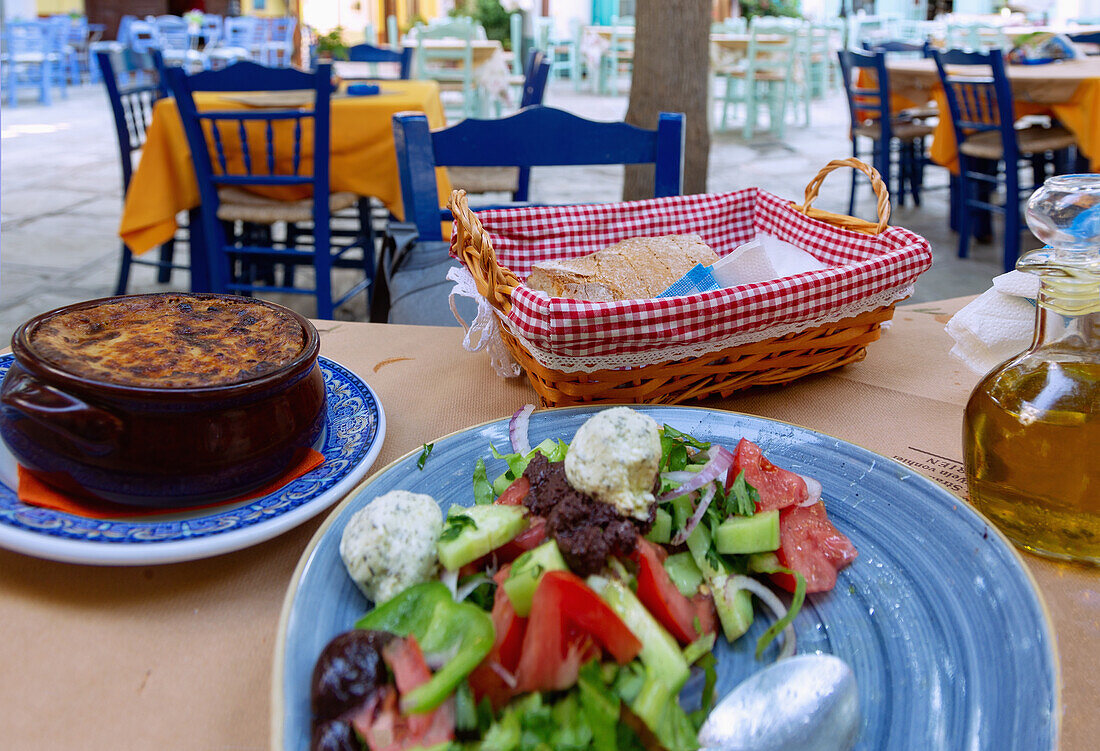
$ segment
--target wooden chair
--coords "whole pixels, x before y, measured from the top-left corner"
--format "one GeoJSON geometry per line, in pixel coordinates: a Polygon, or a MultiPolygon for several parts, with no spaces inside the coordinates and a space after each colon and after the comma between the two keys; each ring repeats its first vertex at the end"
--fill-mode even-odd
{"type": "Polygon", "coordinates": [[[791,97],[795,67],[797,63],[797,31],[786,25],[774,25],[754,18],[749,25],[750,36],[746,57],[740,64],[715,71],[716,78],[725,79],[725,91],[722,100],[721,130],[726,130],[731,105],[742,103],[745,108],[745,118],[742,130],[744,138],[751,139],[755,132],[761,96],[767,101],[769,112],[769,131],[778,138],[782,138],[785,132],[786,113],[791,97]],[[779,35],[786,38],[780,43],[761,43],[760,35],[779,35]]]}
{"type": "Polygon", "coordinates": [[[1013,98],[1000,49],[992,49],[985,53],[954,50],[945,52],[931,51],[947,99],[958,151],[959,169],[955,205],[957,222],[959,258],[968,256],[970,238],[977,228],[975,211],[1002,213],[1005,218],[1003,265],[1006,271],[1013,269],[1018,255],[1021,230],[1020,199],[1028,195],[1044,181],[1046,167],[1054,153],[1076,145],[1073,135],[1060,125],[1048,127],[1034,125],[1017,130],[1013,98]],[[976,74],[971,70],[962,75],[947,72],[946,65],[984,66],[988,72],[976,74]],[[1029,162],[1033,173],[1033,185],[1021,185],[1019,177],[1021,161],[1029,162]],[[1003,205],[992,203],[992,190],[1003,184],[1006,199],[1003,205]]]}
{"type": "MultiPolygon", "coordinates": [[[[156,50],[143,54],[124,48],[115,55],[107,52],[96,52],[96,59],[107,93],[113,116],[121,164],[123,193],[124,198],[131,180],[134,162],[145,142],[147,129],[151,123],[154,103],[167,95],[166,83],[161,76],[162,65],[157,65],[152,56],[159,55],[156,50]],[[120,61],[116,67],[114,59],[120,61]]],[[[134,256],[128,247],[122,242],[119,273],[115,291],[116,295],[126,294],[132,264],[146,265],[157,268],[157,282],[168,283],[173,269],[188,270],[188,266],[173,263],[176,240],[187,242],[187,230],[183,227],[172,240],[162,244],[155,260],[134,256]]]]}
{"type": "Polygon", "coordinates": [[[56,51],[56,30],[49,24],[37,21],[11,21],[4,26],[4,87],[7,93],[9,106],[18,106],[18,87],[23,86],[33,86],[39,90],[39,102],[44,105],[51,105],[51,87],[58,86],[62,95],[66,95],[66,76],[61,67],[63,62],[56,51]]]}
{"type": "MultiPolygon", "coordinates": [[[[891,187],[892,163],[897,162],[897,187],[892,192],[900,205],[904,205],[906,192],[911,195],[915,204],[919,206],[925,138],[933,132],[933,127],[906,117],[897,117],[890,111],[891,93],[885,53],[881,51],[863,52],[852,50],[840,50],[838,56],[849,107],[851,126],[852,155],[857,158],[861,157],[859,138],[868,138],[872,144],[872,164],[879,172],[886,185],[891,187]]],[[[853,170],[849,206],[849,215],[854,212],[856,178],[853,170]]]]}
{"type": "Polygon", "coordinates": [[[451,105],[451,112],[466,117],[483,116],[485,103],[474,77],[473,42],[478,39],[478,29],[470,18],[459,18],[450,22],[428,25],[419,24],[414,28],[416,49],[414,60],[414,78],[421,79],[429,78],[438,81],[442,92],[459,92],[462,101],[456,106],[451,105]],[[456,40],[461,44],[457,49],[437,49],[423,43],[432,40],[456,40]]]}
{"type": "Polygon", "coordinates": [[[423,113],[403,113],[394,116],[394,130],[406,225],[394,228],[384,247],[376,305],[372,309],[372,321],[445,324],[449,322],[445,276],[452,261],[448,256],[449,245],[442,237],[440,220],[451,215],[440,210],[444,198],[438,194],[435,172],[437,166],[508,166],[519,167],[612,164],[655,164],[654,196],[659,197],[681,194],[684,139],[684,115],[661,113],[656,130],[647,130],[620,122],[593,122],[564,111],[536,105],[499,120],[467,120],[449,128],[431,131],[423,113]]]}
{"type": "Polygon", "coordinates": [[[414,50],[411,46],[397,49],[378,47],[366,43],[348,47],[348,61],[376,64],[389,63],[396,63],[399,67],[398,79],[405,80],[410,79],[414,50]]]}
{"type": "MultiPolygon", "coordinates": [[[[479,194],[495,192],[513,193],[513,201],[526,202],[528,194],[530,169],[525,167],[450,167],[449,172],[452,185],[456,188],[462,188],[470,194],[479,194]]],[[[541,50],[535,49],[530,52],[526,66],[519,107],[523,108],[542,104],[550,70],[550,64],[541,50]]]]}
{"type": "Polygon", "coordinates": [[[261,47],[261,62],[269,67],[287,67],[291,65],[294,49],[294,35],[298,20],[292,16],[283,16],[270,19],[266,29],[266,37],[261,47]]]}
{"type": "Polygon", "coordinates": [[[612,30],[609,47],[600,59],[600,68],[598,72],[597,91],[602,94],[619,95],[619,78],[625,72],[628,76],[632,71],[634,49],[633,30],[635,18],[625,16],[612,16],[611,21],[612,30]],[[630,29],[629,33],[624,30],[630,29]]]}
{"type": "Polygon", "coordinates": [[[319,318],[330,319],[337,308],[360,292],[369,294],[374,275],[374,248],[369,236],[369,203],[350,192],[329,192],[331,65],[321,63],[313,73],[266,67],[244,60],[219,71],[210,71],[188,76],[180,68],[169,68],[169,79],[186,133],[202,201],[201,220],[213,292],[281,292],[314,295],[319,318]],[[198,111],[193,92],[292,91],[312,88],[314,95],[313,107],[219,111],[198,111]],[[284,223],[290,228],[311,221],[311,243],[290,232],[286,243],[273,242],[271,233],[253,233],[238,240],[227,238],[223,222],[268,225],[284,223]],[[330,221],[333,213],[358,206],[359,232],[346,244],[336,244],[330,221]],[[337,267],[361,268],[364,277],[339,297],[333,294],[332,270],[337,267]],[[311,191],[312,197],[294,201],[282,201],[262,197],[246,188],[295,188],[311,191]],[[301,264],[312,264],[315,278],[312,288],[294,285],[293,270],[301,264]],[[303,133],[313,133],[312,155],[303,152],[303,133]],[[275,283],[273,265],[285,264],[283,284],[275,283]],[[353,250],[361,251],[361,258],[353,258],[353,250]]]}

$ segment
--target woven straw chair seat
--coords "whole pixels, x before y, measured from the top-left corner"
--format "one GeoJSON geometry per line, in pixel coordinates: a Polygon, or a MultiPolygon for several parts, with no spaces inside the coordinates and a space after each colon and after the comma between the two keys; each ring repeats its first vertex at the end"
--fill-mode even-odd
{"type": "MultiPolygon", "coordinates": [[[[755,80],[778,81],[786,81],[786,75],[784,72],[769,69],[755,70],[755,80]]],[[[747,73],[747,69],[741,68],[733,68],[724,74],[734,77],[745,77],[747,73]]]]}
{"type": "Polygon", "coordinates": [[[456,188],[460,188],[471,194],[477,194],[489,192],[514,192],[518,189],[519,169],[515,167],[449,167],[448,171],[452,185],[456,188]]]}
{"type": "MultiPolygon", "coordinates": [[[[269,224],[281,221],[292,223],[312,221],[313,215],[313,200],[308,198],[295,201],[282,201],[269,198],[235,187],[225,187],[218,190],[220,205],[216,216],[223,221],[243,221],[269,224]]],[[[359,197],[354,193],[342,191],[330,194],[329,202],[330,212],[335,212],[355,206],[359,197]]]]}
{"type": "MultiPolygon", "coordinates": [[[[1062,126],[1046,127],[1031,127],[1016,131],[1017,140],[1020,153],[1027,155],[1040,152],[1059,150],[1076,144],[1074,136],[1062,126]]],[[[1004,158],[1000,131],[987,131],[967,138],[959,148],[960,152],[972,157],[983,159],[998,160],[1004,158]]]]}
{"type": "MultiPolygon", "coordinates": [[[[925,124],[905,121],[900,121],[890,124],[894,137],[903,140],[911,140],[931,135],[934,131],[933,127],[925,124]]],[[[858,135],[871,138],[876,140],[881,138],[881,125],[876,122],[869,122],[856,127],[854,132],[858,135]]]]}

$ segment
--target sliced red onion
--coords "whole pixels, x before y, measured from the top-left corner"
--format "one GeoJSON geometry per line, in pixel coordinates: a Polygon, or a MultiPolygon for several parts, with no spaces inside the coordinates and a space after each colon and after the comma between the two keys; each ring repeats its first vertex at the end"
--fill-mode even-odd
{"type": "Polygon", "coordinates": [[[509,435],[514,452],[526,455],[531,451],[528,435],[529,418],[535,409],[534,404],[527,404],[513,414],[509,424],[509,435]]]}
{"type": "Polygon", "coordinates": [[[449,649],[439,652],[425,653],[424,658],[425,664],[434,671],[440,669],[453,659],[457,654],[460,644],[456,643],[449,649]]]}
{"type": "Polygon", "coordinates": [[[728,471],[733,462],[733,454],[720,446],[714,445],[707,451],[708,461],[698,473],[692,473],[692,477],[679,486],[658,497],[657,502],[663,502],[684,495],[697,490],[718,478],[728,471]]]}
{"type": "MultiPolygon", "coordinates": [[[[763,583],[753,578],[742,575],[731,575],[726,583],[727,593],[731,586],[734,591],[741,589],[747,590],[758,597],[774,614],[777,621],[787,615],[787,609],[777,595],[763,583]]],[[[796,638],[793,624],[788,624],[783,631],[784,639],[777,660],[782,660],[795,654],[796,638]]]]}
{"type": "Polygon", "coordinates": [[[822,495],[822,485],[817,479],[803,475],[799,475],[805,482],[807,486],[809,496],[807,500],[799,504],[800,507],[807,507],[812,506],[821,501],[822,495]]]}
{"type": "Polygon", "coordinates": [[[673,545],[679,545],[684,543],[694,530],[702,518],[714,497],[716,493],[716,488],[714,483],[712,482],[703,489],[701,497],[694,512],[685,525],[669,542],[673,545]]]}
{"type": "Polygon", "coordinates": [[[499,676],[510,689],[515,689],[517,685],[517,681],[516,677],[496,661],[491,659],[488,664],[491,670],[499,676]]]}

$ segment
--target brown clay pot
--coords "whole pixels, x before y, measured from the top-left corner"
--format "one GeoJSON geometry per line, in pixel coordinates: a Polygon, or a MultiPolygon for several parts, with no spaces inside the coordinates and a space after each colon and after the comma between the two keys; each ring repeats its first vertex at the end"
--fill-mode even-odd
{"type": "MultiPolygon", "coordinates": [[[[0,435],[19,463],[43,480],[64,490],[82,490],[113,502],[145,507],[181,508],[227,499],[264,485],[285,471],[298,449],[312,446],[321,434],[325,416],[325,388],[318,363],[319,335],[311,323],[300,315],[267,301],[249,301],[288,313],[300,323],[305,339],[300,354],[274,371],[229,384],[189,388],[136,387],[95,381],[66,371],[36,355],[31,344],[33,332],[42,321],[63,312],[119,300],[107,298],[72,305],[39,315],[21,326],[11,339],[15,361],[0,386],[0,435]]],[[[224,297],[240,304],[241,297],[196,294],[187,296],[204,300],[224,297]]]]}

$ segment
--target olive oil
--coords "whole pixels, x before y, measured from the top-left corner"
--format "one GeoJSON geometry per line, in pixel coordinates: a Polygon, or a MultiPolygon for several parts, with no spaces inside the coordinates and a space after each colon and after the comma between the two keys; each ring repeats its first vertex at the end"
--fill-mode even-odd
{"type": "Polygon", "coordinates": [[[1009,537],[1022,546],[1047,555],[1100,562],[1100,361],[1044,360],[1024,356],[985,377],[975,390],[964,415],[965,461],[971,501],[1009,537]]]}

